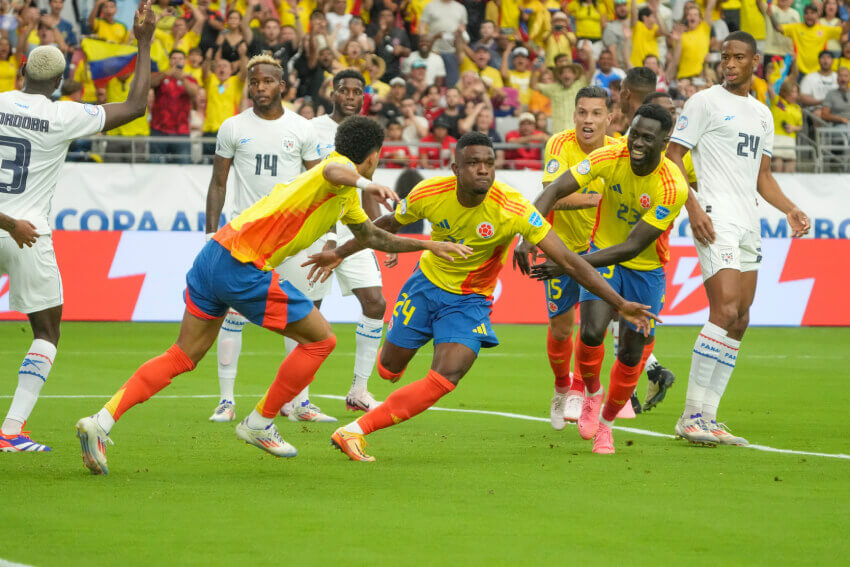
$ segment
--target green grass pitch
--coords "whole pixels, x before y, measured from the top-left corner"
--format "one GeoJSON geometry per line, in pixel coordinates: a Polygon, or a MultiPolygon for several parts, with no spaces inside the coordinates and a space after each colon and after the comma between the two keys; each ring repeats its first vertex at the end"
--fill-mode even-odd
{"type": "MultiPolygon", "coordinates": [[[[93,478],[83,466],[73,427],[77,418],[95,412],[141,362],[167,348],[176,335],[176,324],[65,323],[56,364],[28,426],[36,440],[53,445],[50,454],[0,454],[0,513],[4,535],[0,559],[40,566],[225,565],[314,563],[320,565],[492,565],[590,564],[715,565],[839,564],[850,554],[850,460],[806,455],[771,453],[736,447],[698,448],[668,439],[615,430],[616,456],[596,456],[571,425],[557,433],[548,423],[488,415],[432,411],[369,438],[377,463],[352,463],[328,445],[333,424],[297,424],[279,419],[280,433],[300,450],[295,460],[276,459],[236,440],[232,425],[208,422],[217,399],[187,396],[218,393],[214,353],[154,399],[130,411],[113,430],[109,476],[93,478]],[[86,398],[49,397],[62,395],[90,395],[86,398]]],[[[847,366],[850,329],[756,328],[749,331],[720,413],[733,431],[761,445],[807,452],[848,453],[850,392],[847,366]]],[[[440,407],[499,411],[547,418],[552,389],[543,326],[497,326],[502,346],[485,352],[455,392],[441,401],[440,407]]],[[[620,425],[669,434],[682,407],[696,328],[662,328],[658,334],[657,357],[677,374],[677,383],[659,408],[620,425]]],[[[237,388],[237,415],[244,417],[268,385],[282,357],[283,339],[256,328],[246,330],[237,388]]],[[[312,394],[346,394],[353,364],[353,326],[337,324],[338,346],[313,383],[312,394]]],[[[5,412],[30,335],[24,323],[0,324],[0,374],[5,378],[0,411],[5,412]]],[[[404,383],[424,376],[432,351],[427,346],[408,368],[404,383]]],[[[351,416],[339,400],[316,398],[324,410],[346,422],[351,416]]],[[[370,388],[381,400],[395,387],[374,376],[370,388]]]]}

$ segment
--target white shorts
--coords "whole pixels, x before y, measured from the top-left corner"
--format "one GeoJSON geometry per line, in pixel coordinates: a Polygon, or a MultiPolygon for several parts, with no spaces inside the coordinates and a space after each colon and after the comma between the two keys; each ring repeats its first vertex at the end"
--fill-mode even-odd
{"type": "Polygon", "coordinates": [[[796,142],[794,138],[782,135],[775,135],[772,155],[773,157],[785,160],[796,160],[796,142]]]}
{"type": "Polygon", "coordinates": [[[723,269],[732,269],[742,272],[757,270],[762,260],[762,253],[760,232],[735,225],[718,223],[713,219],[716,238],[712,244],[706,245],[695,241],[695,243],[704,282],[723,269]]]}
{"type": "Polygon", "coordinates": [[[37,238],[36,243],[31,247],[19,248],[13,239],[4,237],[0,238],[0,274],[8,274],[10,289],[9,304],[11,309],[26,314],[30,314],[61,305],[63,304],[63,291],[61,278],[55,256],[50,235],[44,235],[37,238]]]}
{"type": "MultiPolygon", "coordinates": [[[[382,278],[378,262],[373,250],[367,249],[356,253],[344,259],[334,272],[343,295],[347,296],[352,295],[353,290],[372,287],[382,287],[382,278]]],[[[309,300],[316,301],[325,297],[331,292],[332,278],[322,283],[314,283],[308,282],[307,277],[310,268],[301,266],[313,254],[320,253],[327,239],[321,238],[311,246],[292,257],[288,258],[276,269],[281,278],[287,280],[297,289],[306,295],[309,300]]]]}

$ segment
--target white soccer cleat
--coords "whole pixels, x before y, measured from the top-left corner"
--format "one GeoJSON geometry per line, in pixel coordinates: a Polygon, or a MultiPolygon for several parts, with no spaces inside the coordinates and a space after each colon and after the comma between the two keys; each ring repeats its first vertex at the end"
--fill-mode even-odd
{"type": "Polygon", "coordinates": [[[576,394],[568,394],[565,402],[564,409],[563,420],[571,422],[577,422],[581,414],[582,405],[584,398],[584,396],[576,394]]]}
{"type": "Polygon", "coordinates": [[[253,429],[247,426],[247,418],[236,426],[236,434],[239,439],[247,443],[255,446],[269,453],[278,457],[282,457],[291,458],[297,456],[297,451],[294,446],[285,441],[280,435],[276,427],[273,423],[263,429],[253,429]]]}
{"type": "Polygon", "coordinates": [[[741,446],[750,444],[746,439],[733,435],[726,425],[723,423],[718,423],[713,420],[706,420],[708,431],[715,437],[717,444],[741,446]]]}
{"type": "Polygon", "coordinates": [[[107,444],[113,443],[104,429],[98,423],[94,416],[81,418],[75,426],[77,436],[80,442],[82,451],[82,456],[84,464],[94,475],[108,474],[106,451],[107,444]]]}
{"type": "Polygon", "coordinates": [[[322,413],[319,407],[308,401],[305,405],[293,407],[287,418],[291,421],[302,421],[320,423],[326,423],[337,422],[337,418],[322,413]]]}
{"type": "Polygon", "coordinates": [[[550,422],[554,430],[561,430],[565,428],[566,424],[564,417],[565,407],[567,396],[565,393],[560,393],[556,391],[553,396],[550,407],[550,422]]]}
{"type": "Polygon", "coordinates": [[[279,412],[279,415],[283,417],[289,417],[292,411],[294,406],[292,402],[286,402],[281,408],[279,412]]]}
{"type": "Polygon", "coordinates": [[[362,411],[367,412],[379,406],[382,402],[377,401],[371,393],[367,389],[357,390],[351,389],[348,394],[345,401],[347,409],[353,411],[362,411]]]}
{"type": "Polygon", "coordinates": [[[213,422],[229,422],[235,420],[235,402],[226,399],[222,399],[212,415],[210,416],[209,420],[213,422]]]}
{"type": "Polygon", "coordinates": [[[718,443],[717,439],[709,430],[705,421],[700,414],[695,414],[688,418],[682,416],[678,421],[675,427],[675,431],[677,438],[684,439],[693,444],[714,446],[718,443]]]}

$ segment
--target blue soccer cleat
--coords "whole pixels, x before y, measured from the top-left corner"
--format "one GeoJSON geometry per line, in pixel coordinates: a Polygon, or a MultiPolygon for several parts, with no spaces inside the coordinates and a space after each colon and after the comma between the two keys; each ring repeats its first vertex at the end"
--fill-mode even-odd
{"type": "Polygon", "coordinates": [[[23,431],[17,435],[6,435],[0,434],[0,452],[51,452],[51,447],[34,442],[30,437],[30,432],[23,431]]]}

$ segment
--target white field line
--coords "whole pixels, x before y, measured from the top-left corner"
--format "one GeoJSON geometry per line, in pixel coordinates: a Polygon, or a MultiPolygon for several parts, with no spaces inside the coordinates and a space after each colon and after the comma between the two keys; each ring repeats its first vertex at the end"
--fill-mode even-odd
{"type": "Polygon", "coordinates": [[[32,567],[32,566],[20,563],[11,562],[0,558],[0,567],[32,567]]]}
{"type": "MultiPolygon", "coordinates": [[[[548,423],[550,419],[546,418],[513,413],[483,410],[463,409],[432,407],[428,410],[460,413],[486,415],[515,419],[548,423]]],[[[846,460],[850,460],[850,455],[840,453],[836,454],[783,449],[760,445],[748,445],[743,448],[773,453],[831,458],[846,460]]],[[[613,429],[633,434],[661,438],[674,439],[673,435],[637,428],[614,425],[613,429]]],[[[109,399],[112,395],[95,395],[42,395],[39,399],[109,399]]],[[[194,395],[156,395],[154,399],[218,399],[219,395],[211,394],[198,394],[194,395]]],[[[313,397],[338,400],[345,400],[345,396],[313,394],[313,397]]],[[[263,394],[241,394],[234,397],[247,398],[260,398],[263,394]]],[[[0,399],[12,399],[10,395],[0,395],[0,399]]],[[[0,567],[7,566],[0,559],[0,567]]]]}

